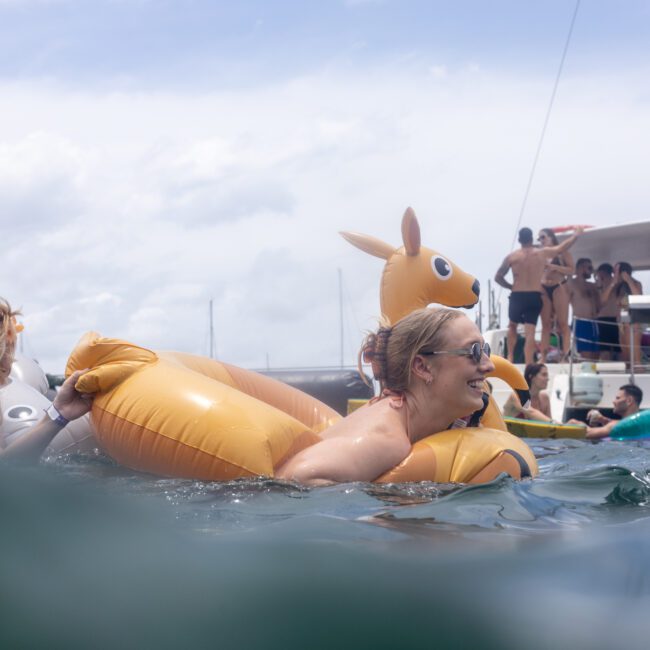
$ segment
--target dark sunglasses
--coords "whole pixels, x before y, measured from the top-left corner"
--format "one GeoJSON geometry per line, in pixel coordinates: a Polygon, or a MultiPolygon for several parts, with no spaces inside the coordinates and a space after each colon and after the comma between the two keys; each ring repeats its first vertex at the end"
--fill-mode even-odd
{"type": "Polygon", "coordinates": [[[478,342],[474,342],[470,347],[466,348],[443,351],[424,352],[420,352],[421,355],[426,356],[442,354],[449,354],[459,356],[465,356],[469,357],[477,364],[479,364],[484,353],[489,358],[491,354],[491,347],[487,342],[482,345],[478,342]]]}

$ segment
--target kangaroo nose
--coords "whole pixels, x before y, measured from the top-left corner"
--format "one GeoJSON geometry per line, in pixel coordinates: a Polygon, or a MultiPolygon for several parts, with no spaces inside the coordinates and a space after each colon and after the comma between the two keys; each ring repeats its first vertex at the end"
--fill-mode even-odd
{"type": "Polygon", "coordinates": [[[472,286],[472,290],[474,294],[478,297],[479,297],[480,293],[480,284],[478,280],[475,280],[472,286]]]}

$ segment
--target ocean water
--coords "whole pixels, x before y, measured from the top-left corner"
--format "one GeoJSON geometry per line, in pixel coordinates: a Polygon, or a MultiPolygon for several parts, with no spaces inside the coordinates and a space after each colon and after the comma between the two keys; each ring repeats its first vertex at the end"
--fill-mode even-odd
{"type": "Polygon", "coordinates": [[[0,552],[1,606],[0,647],[5,648],[451,648],[648,648],[650,639],[650,447],[644,442],[531,441],[542,471],[538,479],[519,482],[503,477],[482,486],[423,484],[385,486],[357,483],[312,489],[265,479],[218,483],[163,479],[126,470],[102,456],[56,458],[37,467],[3,466],[0,472],[0,552]]]}

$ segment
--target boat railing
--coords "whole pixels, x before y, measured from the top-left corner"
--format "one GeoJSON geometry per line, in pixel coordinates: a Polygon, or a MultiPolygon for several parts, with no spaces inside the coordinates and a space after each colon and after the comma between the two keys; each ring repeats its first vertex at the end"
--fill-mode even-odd
{"type": "Polygon", "coordinates": [[[623,358],[619,363],[613,362],[607,371],[614,372],[629,373],[630,383],[635,384],[635,374],[644,374],[650,372],[650,363],[644,354],[642,343],[643,328],[641,322],[631,323],[629,317],[623,312],[619,323],[614,323],[610,320],[606,321],[597,319],[573,318],[571,330],[571,352],[569,356],[569,393],[573,396],[573,383],[574,365],[585,362],[596,363],[600,360],[579,354],[578,347],[578,342],[595,343],[592,339],[585,338],[577,336],[576,331],[577,321],[594,323],[598,326],[605,325],[609,327],[623,325],[623,328],[619,327],[619,334],[626,334],[630,337],[624,342],[619,339],[618,343],[611,342],[607,345],[618,348],[620,354],[623,358]]]}

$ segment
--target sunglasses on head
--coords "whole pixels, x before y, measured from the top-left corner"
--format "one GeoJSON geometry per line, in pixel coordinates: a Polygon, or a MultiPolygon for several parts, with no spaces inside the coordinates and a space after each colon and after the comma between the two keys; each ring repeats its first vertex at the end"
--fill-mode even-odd
{"type": "Polygon", "coordinates": [[[423,352],[419,354],[426,356],[442,354],[448,354],[458,356],[465,356],[470,358],[477,364],[479,364],[482,358],[483,354],[489,358],[491,354],[491,346],[486,342],[481,345],[479,342],[475,342],[470,347],[443,351],[423,352]]]}

